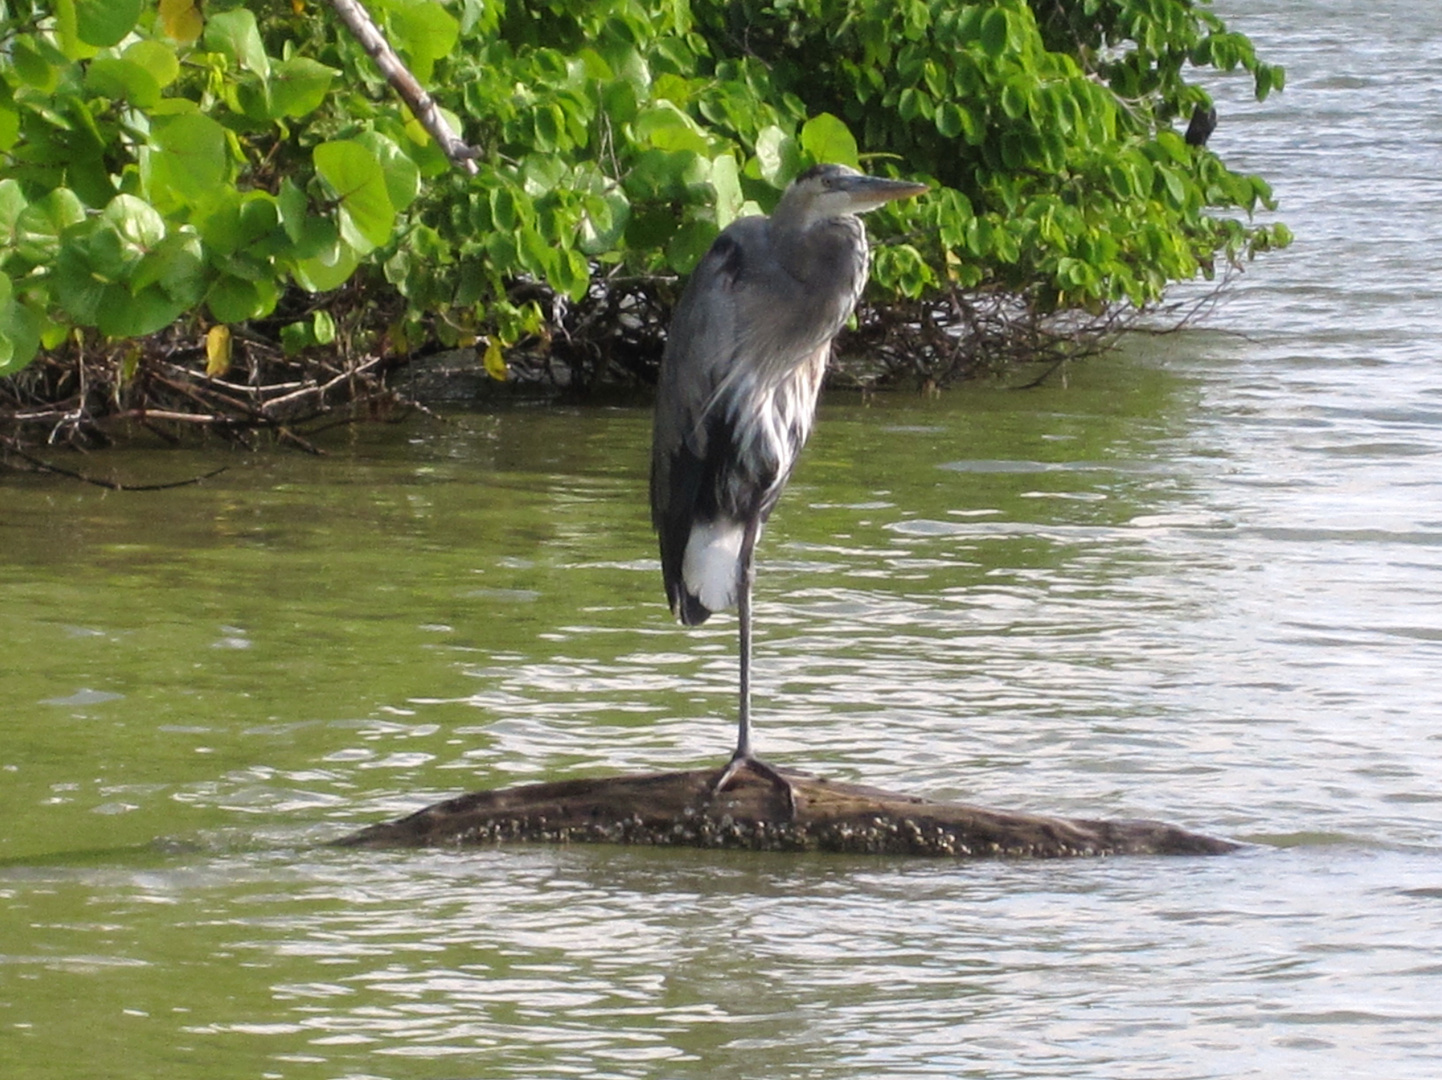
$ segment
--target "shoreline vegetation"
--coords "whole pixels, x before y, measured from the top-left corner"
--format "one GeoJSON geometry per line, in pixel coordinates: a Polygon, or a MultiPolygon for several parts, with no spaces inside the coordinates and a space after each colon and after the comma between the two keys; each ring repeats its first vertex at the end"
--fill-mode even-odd
{"type": "Polygon", "coordinates": [[[270,439],[314,453],[314,436],[335,424],[396,417],[431,400],[546,395],[575,399],[653,384],[670,310],[686,275],[720,229],[739,215],[766,212],[797,172],[822,160],[928,182],[930,196],[874,214],[872,285],[832,364],[832,386],[935,392],[964,379],[1002,375],[1025,386],[1070,360],[1103,352],[1127,329],[1188,326],[1209,302],[1168,308],[1166,287],[1202,276],[1218,284],[1257,253],[1288,243],[1287,229],[1252,216],[1274,206],[1266,181],[1234,172],[1205,144],[1217,118],[1198,74],[1244,70],[1260,100],[1285,81],[1199,0],[741,0],[367,4],[376,37],[348,30],[367,14],[351,0],[312,5],[77,0],[77,4],[14,3],[0,23],[0,353],[0,463],[53,471],[36,449],[96,448],[140,434],[178,444],[204,434],[248,446],[270,439]]]}

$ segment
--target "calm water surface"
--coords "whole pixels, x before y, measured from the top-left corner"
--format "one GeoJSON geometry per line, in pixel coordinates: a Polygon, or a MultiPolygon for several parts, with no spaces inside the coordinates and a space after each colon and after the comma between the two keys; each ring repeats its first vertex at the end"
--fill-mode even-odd
{"type": "MultiPolygon", "coordinates": [[[[939,797],[1078,815],[1159,817],[1253,842],[1244,855],[1213,859],[952,864],[594,849],[368,854],[315,847],[346,830],[481,785],[718,761],[730,746],[734,623],[683,632],[666,618],[644,507],[647,418],[642,410],[524,411],[357,432],[320,461],[279,453],[241,461],[203,487],[123,495],[12,474],[0,497],[0,1064],[13,1077],[742,1077],[1433,1078],[1442,1074],[1442,479],[1442,12],[1432,0],[1260,0],[1220,5],[1291,76],[1284,96],[1257,106],[1240,80],[1222,80],[1218,151],[1273,180],[1298,244],[1253,266],[1207,330],[1145,342],[1036,393],[970,388],[940,400],[832,401],[764,544],[758,602],[760,746],[776,760],[939,797]]],[[[90,470],[152,480],[204,471],[214,455],[134,451],[93,458],[90,470]]]]}

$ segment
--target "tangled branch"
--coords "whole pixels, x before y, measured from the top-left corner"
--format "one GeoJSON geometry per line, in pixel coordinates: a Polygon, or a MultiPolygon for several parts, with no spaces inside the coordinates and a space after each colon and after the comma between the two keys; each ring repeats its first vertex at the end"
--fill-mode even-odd
{"type": "Polygon", "coordinates": [[[77,342],[43,355],[20,375],[0,381],[0,431],[12,453],[24,443],[85,448],[110,444],[115,429],[134,426],[175,444],[186,430],[204,430],[248,447],[263,432],[312,453],[317,451],[308,436],[331,424],[393,411],[398,401],[385,385],[386,358],[315,350],[310,355],[288,358],[280,348],[254,336],[238,339],[230,368],[223,373],[207,373],[204,347],[173,330],[144,339],[143,349],[131,342],[96,349],[77,342]]]}

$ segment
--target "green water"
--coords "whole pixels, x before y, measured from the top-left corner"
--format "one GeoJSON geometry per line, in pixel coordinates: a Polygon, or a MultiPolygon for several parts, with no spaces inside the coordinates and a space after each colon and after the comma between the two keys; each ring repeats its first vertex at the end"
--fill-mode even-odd
{"type": "MultiPolygon", "coordinates": [[[[595,848],[373,853],[327,849],[324,840],[462,791],[523,780],[718,763],[732,739],[734,622],[676,628],[665,610],[644,503],[649,420],[645,409],[517,410],[354,430],[328,444],[328,456],[130,450],[85,459],[89,473],[140,483],[230,468],[197,487],[119,494],[51,477],[8,475],[0,519],[0,640],[5,641],[0,745],[0,1059],[26,1079],[172,1075],[306,1077],[1049,1075],[1109,1075],[1140,1060],[1165,1077],[1261,1059],[1288,1068],[1357,1033],[1333,965],[1376,967],[1379,1040],[1426,1021],[1387,1008],[1424,990],[1387,964],[1390,937],[1427,944],[1438,829],[1424,796],[1435,779],[1386,736],[1355,750],[1358,717],[1408,706],[1426,676],[1379,694],[1331,666],[1325,642],[1276,653],[1275,627],[1257,617],[1256,544],[1237,541],[1250,454],[1205,407],[1236,380],[1225,342],[1204,335],[1137,348],[1031,392],[976,386],[938,400],[834,398],[764,541],[757,606],[760,746],[777,761],[938,797],[1091,816],[1149,816],[1284,845],[1265,858],[966,865],[595,848]],[[1375,920],[1361,942],[1307,959],[1310,938],[1357,933],[1331,913],[1364,910],[1375,920]],[[1313,701],[1328,694],[1350,726],[1295,740],[1313,701]],[[1338,794],[1338,743],[1353,742],[1347,794],[1338,794]]],[[[1322,530],[1270,565],[1326,581],[1330,537],[1322,530]]],[[[1382,532],[1360,542],[1378,595],[1403,588],[1382,532]]]]}

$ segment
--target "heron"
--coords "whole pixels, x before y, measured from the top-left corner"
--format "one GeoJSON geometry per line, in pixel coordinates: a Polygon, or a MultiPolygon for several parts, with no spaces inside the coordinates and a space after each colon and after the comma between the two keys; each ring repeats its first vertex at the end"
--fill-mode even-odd
{"type": "Polygon", "coordinates": [[[738,616],[739,691],[736,748],[710,789],[714,797],[743,770],[750,768],[781,790],[791,819],[796,811],[794,791],[784,776],[753,753],[751,711],[752,609],[755,546],[809,435],[832,342],[852,314],[868,278],[869,250],[860,214],[928,190],[925,184],[872,176],[840,164],[818,164],[795,177],[769,216],[742,216],[723,229],[691,275],[673,314],[661,365],[654,420],[650,491],[653,524],[658,536],[665,590],[673,615],[685,626],[701,624],[713,613],[735,608],[738,616]]]}

